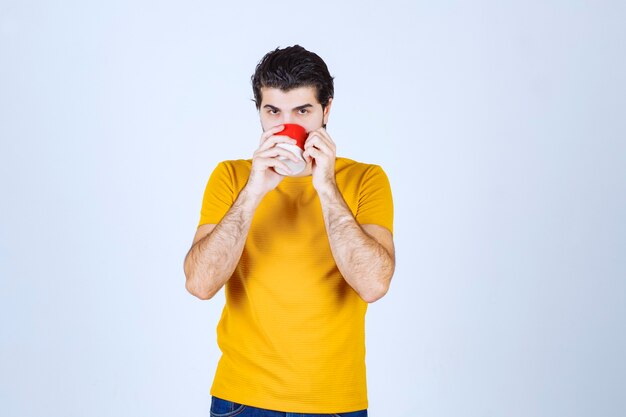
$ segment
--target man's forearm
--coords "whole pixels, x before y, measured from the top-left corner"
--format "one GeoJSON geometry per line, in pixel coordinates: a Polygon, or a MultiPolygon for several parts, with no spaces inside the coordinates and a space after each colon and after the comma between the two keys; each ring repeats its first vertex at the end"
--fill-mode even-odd
{"type": "Polygon", "coordinates": [[[323,192],[319,193],[325,223],[332,253],[339,270],[347,282],[360,296],[364,301],[373,302],[383,296],[388,290],[390,281],[394,271],[395,263],[392,255],[380,244],[364,231],[362,227],[358,224],[337,187],[334,186],[323,192]]]}
{"type": "Polygon", "coordinates": [[[184,266],[187,278],[186,287],[193,294],[202,299],[211,299],[228,280],[234,271],[241,256],[255,210],[259,201],[251,195],[244,189],[224,217],[209,234],[192,246],[185,259],[184,266]]]}

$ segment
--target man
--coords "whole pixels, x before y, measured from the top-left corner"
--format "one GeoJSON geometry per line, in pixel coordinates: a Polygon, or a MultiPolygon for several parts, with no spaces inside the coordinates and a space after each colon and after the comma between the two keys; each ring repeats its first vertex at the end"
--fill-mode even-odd
{"type": "Polygon", "coordinates": [[[388,290],[395,266],[395,255],[392,233],[393,209],[389,181],[380,167],[337,157],[335,143],[326,130],[334,92],[333,81],[323,60],[315,54],[296,45],[269,52],[259,63],[252,78],[253,90],[263,132],[259,146],[251,160],[224,161],[212,172],[205,190],[198,229],[184,263],[187,290],[200,299],[209,300],[225,285],[226,303],[217,329],[219,346],[222,352],[211,391],[212,396],[211,415],[266,416],[318,415],[367,416],[364,321],[367,305],[382,297],[388,290]],[[274,169],[290,172],[284,158],[298,160],[295,155],[276,144],[296,142],[280,133],[286,123],[300,124],[308,132],[303,155],[308,165],[300,175],[280,176],[274,169]]]}

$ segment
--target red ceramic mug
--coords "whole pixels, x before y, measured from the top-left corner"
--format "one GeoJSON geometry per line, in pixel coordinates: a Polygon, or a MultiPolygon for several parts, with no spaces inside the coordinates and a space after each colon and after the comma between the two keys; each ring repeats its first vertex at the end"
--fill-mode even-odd
{"type": "Polygon", "coordinates": [[[291,169],[291,173],[288,173],[277,167],[274,170],[281,175],[287,176],[290,175],[296,175],[302,172],[306,167],[306,162],[303,157],[304,145],[308,135],[304,127],[297,124],[284,124],[284,129],[274,135],[279,136],[287,136],[298,141],[294,144],[280,143],[276,145],[293,153],[299,157],[300,161],[296,162],[291,159],[283,157],[278,158],[287,165],[291,169]]]}

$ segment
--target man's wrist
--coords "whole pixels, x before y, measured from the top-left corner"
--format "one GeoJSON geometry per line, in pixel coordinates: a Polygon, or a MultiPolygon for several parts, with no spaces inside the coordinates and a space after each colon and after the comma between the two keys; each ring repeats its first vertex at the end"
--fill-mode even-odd
{"type": "Polygon", "coordinates": [[[319,188],[317,191],[319,197],[322,202],[328,201],[330,202],[338,199],[341,195],[339,190],[335,182],[327,182],[324,186],[319,188]]]}
{"type": "Polygon", "coordinates": [[[254,211],[260,203],[264,196],[264,194],[260,194],[256,193],[249,189],[247,184],[240,192],[237,198],[236,203],[242,206],[242,208],[249,210],[254,211]]]}

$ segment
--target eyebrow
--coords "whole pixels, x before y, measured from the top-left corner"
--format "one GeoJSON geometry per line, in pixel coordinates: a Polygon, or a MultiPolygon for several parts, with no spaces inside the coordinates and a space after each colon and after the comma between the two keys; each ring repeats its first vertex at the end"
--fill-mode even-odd
{"type": "MultiPolygon", "coordinates": [[[[293,110],[297,111],[302,109],[309,108],[313,107],[313,105],[308,103],[300,106],[298,106],[292,109],[293,110]]],[[[262,107],[267,108],[268,108],[275,111],[280,111],[280,109],[276,107],[269,104],[267,104],[262,107]]]]}

